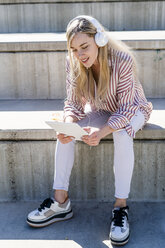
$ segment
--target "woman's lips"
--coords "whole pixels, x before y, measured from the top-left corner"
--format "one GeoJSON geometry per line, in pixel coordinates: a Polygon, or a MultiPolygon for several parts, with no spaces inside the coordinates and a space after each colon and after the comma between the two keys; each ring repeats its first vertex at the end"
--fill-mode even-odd
{"type": "Polygon", "coordinates": [[[81,63],[85,63],[84,64],[88,62],[89,58],[81,60],[83,62],[81,63]]]}

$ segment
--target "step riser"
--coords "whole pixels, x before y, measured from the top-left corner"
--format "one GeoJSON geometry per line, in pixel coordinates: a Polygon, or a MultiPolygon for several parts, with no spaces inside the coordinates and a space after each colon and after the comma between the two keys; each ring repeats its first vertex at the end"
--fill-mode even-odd
{"type": "Polygon", "coordinates": [[[1,76],[0,95],[0,99],[63,99],[65,95],[65,60],[66,56],[65,52],[41,52],[37,53],[0,53],[0,70],[1,76]]]}
{"type": "MultiPolygon", "coordinates": [[[[54,157],[55,141],[27,141],[23,142],[0,142],[0,156],[1,160],[0,167],[0,201],[17,200],[42,200],[52,194],[52,189],[54,165],[54,157]]],[[[80,143],[76,144],[75,159],[75,163],[72,172],[70,182],[70,197],[76,200],[99,200],[108,201],[113,199],[114,191],[113,160],[113,145],[112,141],[102,141],[98,147],[92,147],[90,150],[87,145],[80,143]]],[[[165,145],[164,141],[140,141],[136,140],[134,145],[135,153],[135,167],[132,181],[132,185],[130,197],[131,200],[142,200],[147,201],[154,200],[158,201],[165,200],[165,184],[164,155],[165,145]]]]}
{"type": "MultiPolygon", "coordinates": [[[[61,99],[65,98],[65,62],[66,52],[64,51],[56,52],[58,51],[50,52],[23,52],[9,53],[5,52],[0,54],[0,73],[1,77],[0,82],[0,99],[61,99]]],[[[164,82],[165,74],[164,66],[165,60],[165,50],[136,50],[136,53],[139,65],[139,77],[142,84],[144,88],[145,93],[147,97],[160,98],[165,96],[165,80],[164,82]]]]}
{"type": "Polygon", "coordinates": [[[56,3],[21,4],[16,4],[0,5],[0,33],[21,32],[48,32],[65,31],[68,21],[74,17],[80,14],[84,14],[91,15],[97,18],[104,26],[110,30],[165,30],[165,1],[139,1],[131,2],[110,2],[68,3],[56,3]]]}

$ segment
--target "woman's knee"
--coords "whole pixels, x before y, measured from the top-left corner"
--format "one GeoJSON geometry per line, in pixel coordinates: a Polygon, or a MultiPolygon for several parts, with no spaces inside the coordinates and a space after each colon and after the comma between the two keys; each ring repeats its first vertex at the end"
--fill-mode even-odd
{"type": "Polygon", "coordinates": [[[129,145],[133,145],[133,138],[129,136],[125,129],[124,130],[113,132],[113,135],[114,145],[117,145],[123,147],[123,148],[128,146],[129,145]]]}

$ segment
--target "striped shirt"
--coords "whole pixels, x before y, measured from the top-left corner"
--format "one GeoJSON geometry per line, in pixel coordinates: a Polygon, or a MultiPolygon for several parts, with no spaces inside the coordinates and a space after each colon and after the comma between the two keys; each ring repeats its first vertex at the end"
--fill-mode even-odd
{"type": "MultiPolygon", "coordinates": [[[[139,110],[144,114],[145,118],[145,124],[149,118],[152,111],[152,103],[147,101],[142,86],[139,81],[134,79],[133,72],[133,61],[130,55],[124,52],[111,49],[111,55],[109,59],[109,65],[111,69],[111,75],[105,99],[100,103],[99,109],[110,112],[110,116],[107,123],[110,127],[114,129],[118,129],[125,128],[127,132],[131,137],[135,137],[135,132],[132,127],[130,123],[135,114],[139,110]]],[[[80,120],[86,116],[86,113],[84,112],[85,104],[83,98],[81,103],[77,101],[74,91],[75,83],[70,77],[69,60],[66,66],[66,82],[67,98],[65,102],[64,111],[64,117],[71,116],[71,115],[76,117],[80,120]]]]}

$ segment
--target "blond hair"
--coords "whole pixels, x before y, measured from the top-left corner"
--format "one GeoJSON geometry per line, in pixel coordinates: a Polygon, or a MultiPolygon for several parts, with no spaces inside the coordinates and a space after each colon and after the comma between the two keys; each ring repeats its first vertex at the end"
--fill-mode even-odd
{"type": "MultiPolygon", "coordinates": [[[[82,97],[83,97],[91,102],[95,102],[95,106],[99,105],[99,101],[104,99],[106,96],[106,92],[110,79],[111,73],[111,69],[109,65],[108,60],[115,54],[112,54],[112,50],[118,51],[122,51],[130,55],[133,61],[133,72],[136,79],[137,73],[137,67],[135,58],[131,50],[126,44],[121,41],[116,40],[110,37],[107,45],[102,47],[98,47],[98,60],[100,67],[100,72],[99,79],[97,85],[97,96],[95,93],[95,87],[94,80],[91,68],[85,68],[73,54],[71,48],[71,43],[76,33],[80,32],[86,34],[90,37],[94,37],[97,31],[96,27],[88,20],[82,17],[78,17],[80,18],[75,19],[68,24],[66,33],[67,41],[67,45],[70,63],[70,70],[72,81],[76,82],[75,94],[80,102],[82,97]]],[[[103,30],[105,30],[102,25],[103,30]]]]}

